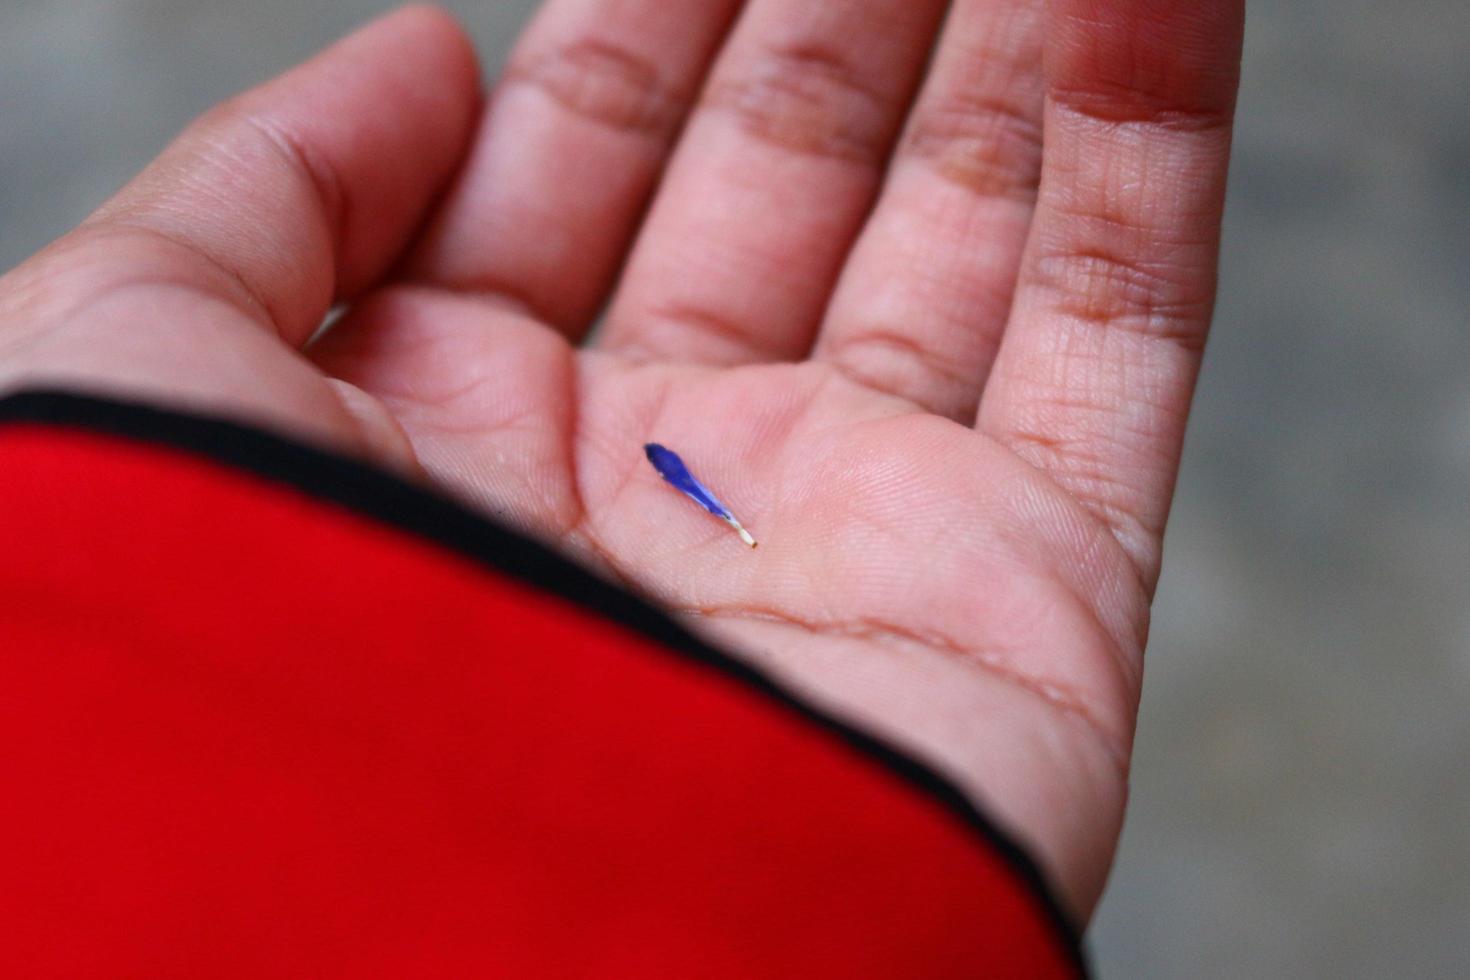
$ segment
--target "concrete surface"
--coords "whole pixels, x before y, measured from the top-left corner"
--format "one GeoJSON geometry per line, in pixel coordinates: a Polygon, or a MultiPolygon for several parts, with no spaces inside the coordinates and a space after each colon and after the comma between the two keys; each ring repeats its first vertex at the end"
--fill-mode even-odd
{"type": "MultiPolygon", "coordinates": [[[[1130,819],[1113,884],[1090,935],[1103,978],[1470,976],[1470,366],[1470,7],[1461,0],[1275,0],[1253,10],[1225,255],[1223,296],[1185,465],[1150,658],[1130,819]]],[[[10,266],[76,221],[146,161],[190,116],[220,98],[301,58],[387,4],[374,0],[0,0],[0,267],[10,266]]],[[[495,64],[530,2],[453,1],[495,64]]]]}

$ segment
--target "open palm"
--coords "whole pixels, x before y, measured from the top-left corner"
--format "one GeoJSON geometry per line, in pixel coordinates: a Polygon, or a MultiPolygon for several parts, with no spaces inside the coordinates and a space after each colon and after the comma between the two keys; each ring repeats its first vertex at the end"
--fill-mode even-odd
{"type": "Polygon", "coordinates": [[[943,769],[1028,842],[1079,915],[1096,903],[1120,825],[1148,611],[1193,379],[1210,312],[1240,26],[1239,4],[1136,0],[852,0],[814,5],[784,0],[551,0],[528,31],[482,116],[473,53],[444,15],[418,8],[383,19],[306,66],[212,112],[84,226],[0,281],[0,381],[82,383],[243,414],[426,476],[687,616],[694,626],[943,769]],[[756,552],[663,483],[642,458],[648,440],[675,448],[762,541],[756,552]],[[334,299],[346,315],[311,342],[334,299]]]}

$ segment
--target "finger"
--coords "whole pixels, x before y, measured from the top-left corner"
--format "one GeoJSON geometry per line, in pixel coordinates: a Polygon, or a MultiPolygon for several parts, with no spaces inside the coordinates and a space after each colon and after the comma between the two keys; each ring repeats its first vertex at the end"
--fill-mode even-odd
{"type": "Polygon", "coordinates": [[[349,297],[369,286],[395,261],[464,153],[478,103],[478,69],[471,44],[449,16],[430,8],[408,8],[374,22],[293,71],[209,111],[65,243],[67,252],[101,246],[119,278],[132,282],[156,279],[206,292],[233,303],[294,345],[304,342],[319,325],[334,299],[349,297]]]}
{"type": "Polygon", "coordinates": [[[753,0],[715,69],[657,199],[607,320],[606,345],[645,356],[722,363],[797,356],[806,353],[841,265],[869,207],[945,6],[941,0],[846,0],[796,5],[778,0],[753,0]]]}
{"type": "Polygon", "coordinates": [[[1041,166],[1041,0],[962,0],[954,6],[933,67],[912,113],[879,202],[843,272],[813,353],[858,381],[955,419],[973,419],[981,389],[1008,314],[1041,166]]]}
{"type": "Polygon", "coordinates": [[[1243,18],[1241,0],[1050,0],[1047,16],[1045,158],[1041,188],[1010,324],[982,403],[979,427],[1055,478],[1112,526],[1150,585],[1157,574],[1160,540],[1179,461],[1184,425],[1214,299],[1218,245],[1243,18]]]}
{"type": "Polygon", "coordinates": [[[716,49],[741,3],[737,0],[553,0],[544,7],[517,46],[488,111],[473,154],[409,269],[414,279],[507,300],[575,337],[585,330],[604,303],[678,131],[716,49]]]}

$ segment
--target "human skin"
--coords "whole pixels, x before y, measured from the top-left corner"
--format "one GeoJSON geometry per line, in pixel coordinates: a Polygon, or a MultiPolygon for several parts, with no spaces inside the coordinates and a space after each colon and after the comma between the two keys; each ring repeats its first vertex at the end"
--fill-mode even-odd
{"type": "Polygon", "coordinates": [[[548,0],[486,98],[471,44],[447,14],[419,6],[388,15],[291,72],[210,111],[83,225],[0,279],[0,386],[64,385],[242,417],[428,480],[665,604],[702,633],[942,770],[1030,849],[1080,922],[1100,897],[1121,826],[1149,612],[1192,390],[1211,315],[1243,15],[1235,0],[834,0],[548,0]],[[663,483],[642,457],[649,440],[674,448],[762,541],[755,551],[663,483]],[[334,303],[346,313],[317,336],[334,303]]]}

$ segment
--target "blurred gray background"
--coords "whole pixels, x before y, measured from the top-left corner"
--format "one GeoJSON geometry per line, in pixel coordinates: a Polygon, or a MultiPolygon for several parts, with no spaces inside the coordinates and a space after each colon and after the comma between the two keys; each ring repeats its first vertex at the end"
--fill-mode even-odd
{"type": "MultiPolygon", "coordinates": [[[[1463,0],[1275,0],[1253,8],[1227,225],[1222,300],[1185,462],[1150,656],[1130,816],[1114,879],[1089,938],[1101,977],[1470,977],[1470,350],[1470,5],[1463,0]]],[[[9,268],[81,218],[146,161],[192,116],[216,100],[295,62],[390,3],[376,0],[0,0],[0,268],[9,268]]],[[[450,0],[478,39],[492,75],[533,0],[450,0]]]]}

